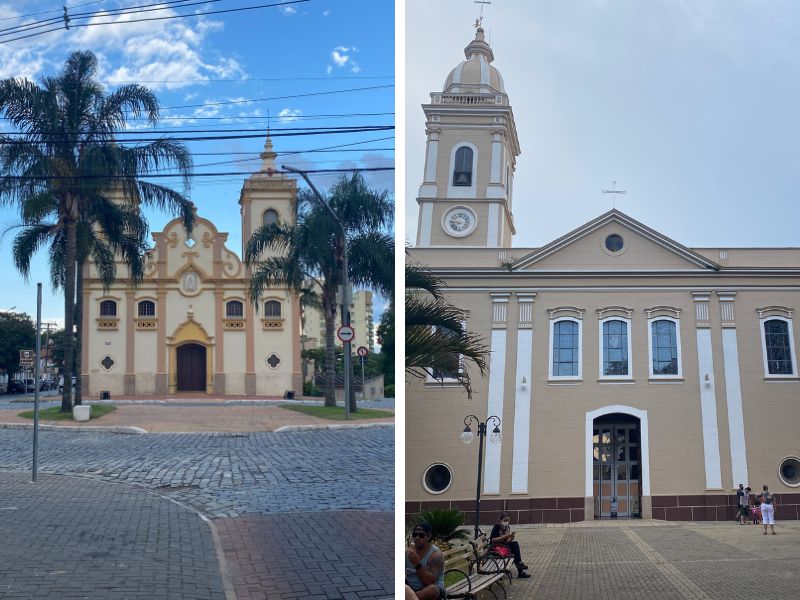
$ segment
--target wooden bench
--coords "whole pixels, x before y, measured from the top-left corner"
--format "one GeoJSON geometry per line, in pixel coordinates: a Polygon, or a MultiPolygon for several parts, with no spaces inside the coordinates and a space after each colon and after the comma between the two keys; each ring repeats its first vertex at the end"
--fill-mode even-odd
{"type": "Polygon", "coordinates": [[[443,553],[445,561],[446,598],[457,598],[476,599],[478,593],[487,589],[494,597],[499,598],[492,587],[497,583],[506,598],[507,596],[502,580],[506,577],[510,579],[510,573],[507,568],[507,561],[502,558],[493,556],[487,552],[486,536],[482,536],[469,544],[454,548],[443,553]]]}

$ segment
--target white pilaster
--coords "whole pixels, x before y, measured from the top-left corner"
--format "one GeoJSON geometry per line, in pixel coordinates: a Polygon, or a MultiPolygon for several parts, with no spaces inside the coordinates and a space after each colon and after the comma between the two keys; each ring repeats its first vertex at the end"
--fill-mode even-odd
{"type": "Polygon", "coordinates": [[[735,292],[717,292],[720,302],[722,325],[723,359],[726,388],[726,397],[730,443],[732,482],[734,488],[740,483],[748,484],[747,458],[741,390],[741,381],[738,356],[738,346],[734,306],[735,292]]]}
{"type": "Polygon", "coordinates": [[[493,133],[490,177],[490,183],[501,184],[502,152],[502,141],[500,133],[493,133]]]}
{"type": "Polygon", "coordinates": [[[487,231],[487,247],[498,247],[499,221],[500,205],[496,203],[491,203],[488,208],[487,231]]]}
{"type": "Polygon", "coordinates": [[[424,181],[429,183],[436,181],[436,170],[438,154],[438,140],[439,134],[431,131],[427,144],[426,154],[425,177],[424,181]]]}
{"type": "Polygon", "coordinates": [[[433,203],[424,203],[421,208],[421,212],[419,236],[418,246],[430,246],[431,230],[432,223],[433,203]]]}
{"type": "Polygon", "coordinates": [[[706,484],[706,489],[722,489],[721,475],[719,441],[714,380],[713,361],[710,329],[699,327],[696,331],[697,337],[697,342],[702,425],[706,484]]]}
{"type": "MultiPolygon", "coordinates": [[[[501,421],[501,433],[505,428],[502,422],[503,416],[503,405],[506,353],[506,329],[493,329],[491,333],[490,350],[491,354],[489,372],[487,412],[486,417],[496,415],[501,421]]],[[[488,441],[491,429],[487,433],[484,475],[484,484],[483,493],[488,494],[500,494],[500,478],[502,441],[496,445],[488,441]]]]}
{"type": "MultiPolygon", "coordinates": [[[[532,384],[531,377],[532,355],[533,329],[518,329],[516,371],[514,383],[515,389],[515,401],[512,470],[512,493],[528,493],[528,483],[530,444],[530,425],[531,391],[532,384]]],[[[528,307],[533,305],[529,302],[528,307]]]]}

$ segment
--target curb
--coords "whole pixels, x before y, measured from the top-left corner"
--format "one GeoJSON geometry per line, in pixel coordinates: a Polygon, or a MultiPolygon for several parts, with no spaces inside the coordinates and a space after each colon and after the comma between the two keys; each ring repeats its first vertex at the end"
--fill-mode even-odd
{"type": "MultiPolygon", "coordinates": [[[[149,434],[147,430],[138,427],[130,426],[68,426],[39,424],[39,430],[56,430],[86,432],[94,433],[99,432],[125,434],[149,434]]],[[[33,429],[34,425],[25,423],[0,423],[0,429],[33,429]]]]}
{"type": "Polygon", "coordinates": [[[351,429],[357,429],[379,427],[395,427],[395,422],[380,422],[378,423],[344,424],[331,424],[284,426],[274,430],[273,433],[292,432],[314,430],[328,430],[351,429]]]}

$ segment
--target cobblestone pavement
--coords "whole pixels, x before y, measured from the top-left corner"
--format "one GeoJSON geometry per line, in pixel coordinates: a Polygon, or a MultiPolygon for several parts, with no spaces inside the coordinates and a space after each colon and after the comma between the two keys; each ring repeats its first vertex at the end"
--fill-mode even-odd
{"type": "MultiPolygon", "coordinates": [[[[392,520],[394,485],[394,427],[378,427],[363,429],[322,430],[275,433],[121,435],[97,432],[48,430],[40,432],[39,472],[78,475],[84,483],[117,482],[125,485],[115,487],[142,492],[150,491],[177,501],[213,519],[225,536],[225,557],[234,588],[243,594],[238,600],[283,597],[266,594],[262,586],[284,589],[287,584],[298,584],[296,577],[302,576],[331,599],[387,597],[387,577],[392,580],[393,551],[392,520]],[[349,530],[353,535],[346,554],[354,566],[347,578],[331,570],[308,569],[291,572],[275,568],[275,556],[284,551],[302,561],[307,556],[336,561],[333,543],[349,530]],[[263,539],[258,547],[259,531],[267,535],[291,529],[293,538],[270,547],[263,539]],[[378,525],[367,529],[351,527],[353,511],[367,511],[378,525]],[[358,564],[363,567],[357,580],[350,579],[358,564]]],[[[6,481],[30,469],[31,430],[0,429],[0,501],[4,499],[6,481]]],[[[119,519],[138,523],[147,518],[135,504],[130,511],[111,511],[119,519]]],[[[11,575],[26,580],[31,575],[17,562],[11,575]]],[[[87,535],[104,533],[101,527],[85,526],[87,535]]],[[[171,552],[183,553],[182,546],[167,539],[171,552]]],[[[71,596],[45,594],[21,598],[66,598],[71,596]]],[[[49,530],[55,536],[61,536],[57,522],[49,530]]],[[[167,598],[202,598],[206,596],[171,595],[167,598]]],[[[51,511],[57,515],[58,505],[55,499],[51,511]]],[[[45,534],[34,547],[47,542],[45,534]]],[[[132,589],[129,598],[160,596],[137,596],[132,589]]],[[[96,543],[90,538],[87,545],[92,549],[96,543]]]]}
{"type": "Polygon", "coordinates": [[[658,523],[664,526],[652,527],[634,522],[618,522],[614,526],[518,527],[516,539],[521,545],[523,558],[530,568],[532,578],[525,580],[514,579],[511,585],[506,587],[510,598],[517,600],[530,598],[561,600],[611,597],[618,599],[676,600],[680,599],[721,600],[743,595],[772,600],[800,597],[800,521],[778,523],[776,536],[763,536],[761,527],[740,526],[733,522],[715,523],[658,523]]]}
{"type": "Polygon", "coordinates": [[[393,596],[393,513],[347,512],[311,512],[300,515],[278,515],[216,520],[216,524],[225,554],[236,559],[230,570],[238,599],[322,600],[335,597],[352,598],[387,598],[393,596]],[[269,569],[262,569],[261,565],[269,565],[269,569]]]}
{"type": "Polygon", "coordinates": [[[96,600],[148,599],[169,600],[225,600],[211,531],[196,513],[143,489],[97,481],[53,475],[40,475],[38,483],[31,483],[29,474],[3,472],[0,476],[0,598],[19,600],[78,598],[96,600]]]}

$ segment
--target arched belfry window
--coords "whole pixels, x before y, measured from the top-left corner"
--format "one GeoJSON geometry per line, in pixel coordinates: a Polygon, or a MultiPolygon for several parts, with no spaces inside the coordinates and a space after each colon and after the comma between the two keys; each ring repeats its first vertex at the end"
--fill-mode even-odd
{"type": "Polygon", "coordinates": [[[453,176],[453,186],[463,186],[468,187],[472,185],[473,150],[466,146],[459,147],[455,154],[455,162],[453,176]]]}
{"type": "Polygon", "coordinates": [[[279,213],[274,209],[269,208],[263,214],[263,224],[268,225],[277,223],[279,219],[279,213]]]}

